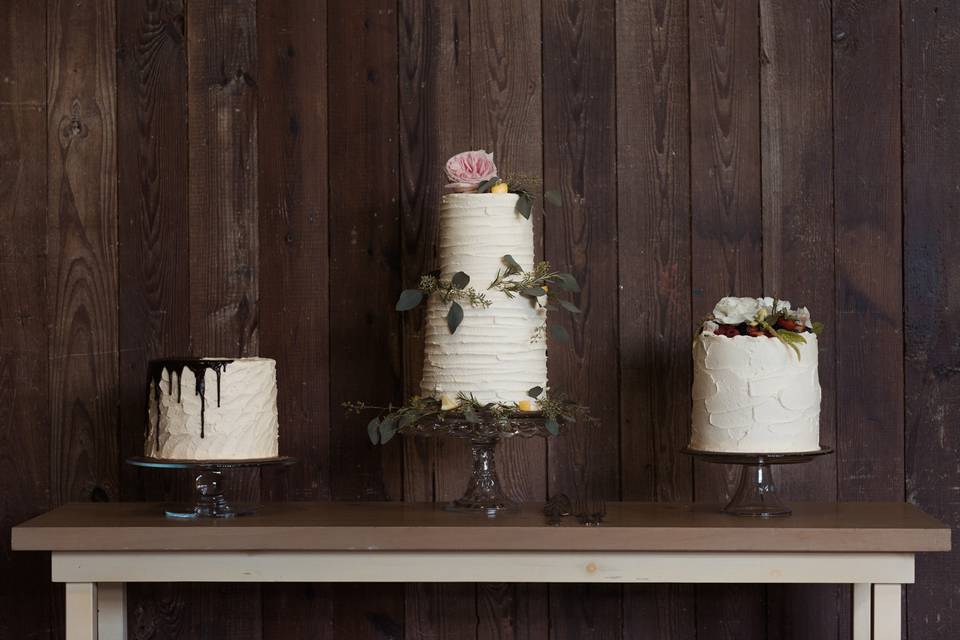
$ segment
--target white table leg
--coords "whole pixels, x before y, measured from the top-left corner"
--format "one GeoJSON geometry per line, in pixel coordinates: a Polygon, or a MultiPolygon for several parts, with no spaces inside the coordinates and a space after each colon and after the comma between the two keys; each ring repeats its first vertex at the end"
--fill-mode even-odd
{"type": "Polygon", "coordinates": [[[113,582],[111,583],[98,583],[97,587],[99,640],[127,640],[126,610],[126,584],[121,582],[113,582]]]}
{"type": "Polygon", "coordinates": [[[853,640],[871,640],[871,635],[872,613],[871,609],[872,599],[872,585],[868,583],[857,583],[853,585],[853,640]]]}
{"type": "Polygon", "coordinates": [[[901,640],[901,584],[875,584],[873,596],[873,610],[874,640],[901,640]]]}
{"type": "Polygon", "coordinates": [[[66,640],[98,640],[97,617],[97,586],[92,583],[65,583],[66,640]]]}

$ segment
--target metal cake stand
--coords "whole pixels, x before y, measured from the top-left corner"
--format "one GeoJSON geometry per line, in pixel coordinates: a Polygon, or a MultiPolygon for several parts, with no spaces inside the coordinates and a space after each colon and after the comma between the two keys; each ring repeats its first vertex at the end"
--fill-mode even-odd
{"type": "Polygon", "coordinates": [[[806,463],[811,461],[817,457],[833,453],[833,448],[822,446],[819,450],[807,452],[787,453],[738,453],[702,451],[686,447],[682,452],[708,462],[741,466],[739,483],[731,500],[721,511],[740,516],[765,517],[789,516],[793,511],[781,501],[775,486],[772,467],[776,465],[806,463]]]}
{"type": "Polygon", "coordinates": [[[437,416],[432,416],[402,427],[399,431],[404,434],[432,437],[444,436],[468,440],[471,446],[472,460],[472,471],[464,495],[445,506],[446,511],[481,513],[493,518],[500,513],[517,511],[520,507],[507,496],[502,488],[496,468],[495,454],[498,441],[509,438],[549,437],[553,435],[546,427],[547,420],[540,411],[497,416],[486,414],[477,414],[472,422],[462,415],[447,413],[442,419],[437,416]]]}
{"type": "Polygon", "coordinates": [[[195,479],[196,493],[196,504],[178,504],[164,506],[164,512],[167,517],[182,519],[209,518],[229,518],[253,514],[258,505],[229,503],[225,498],[222,487],[222,471],[226,469],[247,468],[260,468],[274,466],[288,466],[297,463],[297,458],[285,456],[268,458],[233,460],[173,460],[144,457],[132,457],[127,459],[125,463],[139,467],[161,469],[191,470],[198,472],[195,479]]]}

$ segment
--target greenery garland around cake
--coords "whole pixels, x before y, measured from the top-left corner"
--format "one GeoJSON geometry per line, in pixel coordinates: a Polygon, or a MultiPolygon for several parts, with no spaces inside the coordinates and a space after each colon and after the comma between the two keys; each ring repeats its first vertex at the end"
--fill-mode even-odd
{"type": "Polygon", "coordinates": [[[823,330],[823,324],[819,322],[812,322],[809,310],[805,306],[793,310],[789,301],[768,297],[758,298],[729,296],[721,299],[715,307],[712,314],[704,319],[699,334],[711,334],[729,337],[743,336],[776,338],[794,351],[799,359],[800,355],[799,345],[807,342],[805,334],[813,333],[819,336],[823,330]]]}
{"type": "MultiPolygon", "coordinates": [[[[578,282],[572,274],[553,270],[548,262],[542,261],[531,271],[524,271],[512,256],[506,255],[501,258],[503,265],[486,290],[500,290],[509,298],[520,296],[549,311],[562,309],[578,315],[581,310],[571,301],[562,297],[560,293],[575,293],[581,291],[578,282]]],[[[436,294],[443,304],[450,304],[446,318],[448,330],[454,334],[464,318],[462,302],[476,308],[489,308],[492,303],[483,293],[470,286],[470,276],[462,271],[455,273],[449,280],[441,279],[439,271],[435,271],[421,277],[417,288],[402,291],[395,306],[396,310],[402,312],[414,309],[430,296],[436,294]]],[[[563,342],[569,341],[569,335],[560,324],[551,324],[549,330],[552,337],[563,342]]],[[[542,324],[530,339],[535,341],[543,339],[546,326],[542,324]]]]}
{"type": "Polygon", "coordinates": [[[373,444],[384,444],[400,433],[423,420],[432,419],[440,423],[445,421],[462,419],[475,424],[486,422],[500,423],[507,427],[513,418],[539,413],[543,419],[546,430],[553,435],[558,435],[563,425],[570,425],[581,421],[594,422],[587,408],[556,394],[547,397],[542,387],[536,386],[527,391],[529,398],[513,403],[481,403],[472,395],[460,393],[455,396],[445,394],[439,398],[413,396],[404,406],[378,406],[360,402],[344,402],[342,406],[350,413],[359,414],[369,411],[376,411],[377,415],[369,421],[367,427],[368,435],[373,444]]]}

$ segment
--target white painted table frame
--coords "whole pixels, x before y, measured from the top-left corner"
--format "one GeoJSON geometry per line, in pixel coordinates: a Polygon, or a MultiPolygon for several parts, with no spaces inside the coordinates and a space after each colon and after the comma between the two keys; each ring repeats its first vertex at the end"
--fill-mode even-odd
{"type": "Polygon", "coordinates": [[[126,640],[126,582],[528,582],[551,583],[840,583],[853,584],[853,640],[892,640],[901,638],[901,585],[914,582],[914,553],[629,552],[483,552],[338,551],[240,552],[188,551],[52,552],[52,580],[66,584],[66,640],[126,640]]]}

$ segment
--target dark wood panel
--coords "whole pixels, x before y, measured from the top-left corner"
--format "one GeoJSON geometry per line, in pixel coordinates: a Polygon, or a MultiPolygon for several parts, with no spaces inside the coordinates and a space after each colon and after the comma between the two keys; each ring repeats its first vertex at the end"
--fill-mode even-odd
{"type": "Polygon", "coordinates": [[[50,507],[50,412],[47,394],[48,384],[46,282],[47,185],[46,64],[36,62],[46,60],[46,8],[43,2],[13,2],[0,5],[0,84],[0,301],[0,427],[0,575],[0,638],[48,638],[52,629],[51,611],[53,587],[48,583],[49,561],[44,553],[11,553],[9,528],[50,507]]]}
{"type": "MultiPolygon", "coordinates": [[[[327,109],[327,29],[325,4],[295,0],[259,0],[257,7],[258,65],[260,70],[258,86],[259,252],[260,311],[259,315],[260,355],[277,359],[280,427],[280,454],[297,456],[299,463],[291,469],[262,475],[261,497],[272,500],[313,500],[330,498],[329,311],[327,109]]],[[[271,585],[263,585],[264,638],[329,637],[333,632],[332,613],[341,595],[330,585],[271,585]]]]}
{"type": "MultiPolygon", "coordinates": [[[[473,94],[471,101],[471,148],[492,151],[501,176],[505,179],[542,176],[541,15],[539,0],[498,0],[470,4],[470,84],[473,94]]],[[[477,584],[477,634],[479,638],[544,638],[548,637],[549,617],[546,585],[477,584]]],[[[513,499],[543,501],[546,495],[546,441],[540,438],[527,439],[515,438],[503,442],[499,447],[498,463],[505,490],[513,499]]],[[[539,205],[532,218],[539,255],[542,255],[542,217],[539,205]]],[[[535,185],[535,189],[542,199],[542,185],[535,185]]]]}
{"type": "MultiPolygon", "coordinates": [[[[758,6],[757,1],[696,0],[690,4],[690,42],[699,44],[690,48],[691,233],[691,320],[695,322],[709,313],[718,299],[726,295],[755,296],[762,291],[760,148],[758,6]]],[[[765,590],[761,585],[697,587],[696,617],[699,637],[748,639],[766,637],[765,590]]],[[[700,501],[724,501],[736,480],[737,468],[697,462],[695,466],[695,498],[700,501]]]]}
{"type": "MultiPolygon", "coordinates": [[[[621,447],[621,489],[623,499],[677,501],[693,500],[691,459],[678,451],[687,444],[690,409],[691,362],[690,353],[690,262],[688,16],[687,1],[670,0],[654,3],[635,1],[617,3],[617,139],[618,215],[619,299],[621,447]]],[[[689,585],[629,585],[624,587],[624,637],[678,639],[695,637],[694,588],[689,585]]]]}
{"type": "MultiPolygon", "coordinates": [[[[146,409],[147,362],[152,359],[190,352],[189,307],[188,211],[187,207],[188,169],[187,88],[185,17],[182,4],[173,0],[144,0],[117,4],[117,86],[119,325],[120,414],[119,437],[121,459],[142,454],[146,409]]],[[[196,612],[192,602],[193,589],[188,585],[160,584],[134,584],[127,590],[132,637],[196,637],[198,632],[196,612]]],[[[149,472],[122,465],[122,500],[161,500],[186,499],[192,492],[187,474],[149,472]]]]}
{"type": "MultiPolygon", "coordinates": [[[[191,354],[198,356],[250,356],[258,354],[258,335],[257,98],[256,0],[222,0],[187,3],[189,143],[189,234],[191,354]]],[[[200,585],[201,636],[204,640],[261,638],[261,608],[260,585],[200,585]]],[[[258,500],[260,476],[256,470],[244,471],[227,476],[227,489],[235,500],[258,500]]]]}
{"type": "Polygon", "coordinates": [[[838,0],[834,3],[833,46],[836,261],[836,292],[837,398],[837,430],[838,498],[868,500],[903,498],[903,419],[901,222],[900,105],[900,38],[898,2],[887,0],[869,8],[857,2],[838,0]]]}
{"type": "Polygon", "coordinates": [[[48,4],[48,221],[47,313],[52,327],[49,345],[52,492],[54,501],[114,499],[118,497],[117,430],[118,413],[117,326],[117,219],[114,24],[113,2],[52,2],[48,4]]]}
{"type": "MultiPolygon", "coordinates": [[[[904,246],[906,433],[905,438],[906,498],[957,530],[960,526],[960,508],[955,497],[960,478],[957,462],[960,451],[960,387],[956,382],[960,369],[960,343],[950,335],[960,299],[960,270],[953,255],[960,241],[960,199],[956,188],[960,165],[957,149],[960,144],[960,48],[957,44],[960,6],[928,0],[908,0],[902,4],[904,246]]],[[[908,638],[945,638],[955,634],[960,625],[960,613],[954,605],[960,595],[956,576],[960,570],[960,553],[956,549],[948,555],[917,556],[917,583],[906,588],[908,638]]]]}
{"type": "MultiPolygon", "coordinates": [[[[361,399],[378,405],[399,401],[402,390],[401,337],[400,316],[392,309],[401,288],[399,198],[398,91],[398,19],[394,0],[364,0],[331,3],[328,15],[329,105],[330,177],[330,340],[332,497],[338,500],[369,500],[399,498],[402,494],[400,442],[383,447],[372,447],[364,427],[371,416],[344,416],[340,402],[361,399]]],[[[337,637],[364,638],[399,638],[404,622],[404,586],[392,585],[338,587],[333,605],[333,627],[337,637]]]]}
{"type": "MultiPolygon", "coordinates": [[[[435,268],[435,243],[438,227],[438,208],[443,186],[443,166],[451,155],[471,148],[471,79],[471,24],[468,0],[399,0],[399,61],[401,249],[401,285],[410,287],[423,274],[435,268]]],[[[474,637],[477,633],[476,587],[471,584],[412,584],[405,587],[405,636],[409,638],[474,637]]],[[[466,469],[471,467],[469,451],[463,442],[441,442],[431,437],[403,440],[403,499],[408,501],[451,500],[463,493],[466,469]]],[[[418,394],[423,362],[423,309],[403,314],[403,379],[405,396],[418,394]]]]}
{"type": "MultiPolygon", "coordinates": [[[[556,268],[574,273],[583,288],[576,301],[582,313],[575,321],[555,316],[550,322],[565,324],[572,339],[569,344],[549,341],[549,373],[552,388],[590,406],[598,422],[577,425],[548,444],[549,492],[583,498],[612,500],[619,498],[619,395],[618,382],[617,253],[615,35],[616,5],[611,1],[579,4],[551,0],[543,4],[544,164],[545,188],[561,192],[564,206],[548,205],[544,236],[545,256],[556,268]]],[[[616,585],[558,585],[549,587],[550,633],[553,638],[620,638],[622,625],[622,589],[616,585]]]]}
{"type": "MultiPolygon", "coordinates": [[[[807,306],[828,329],[821,337],[819,376],[823,391],[820,422],[821,443],[834,447],[835,376],[834,253],[832,147],[831,7],[826,0],[798,3],[781,0],[760,0],[761,127],[763,196],[763,293],[793,302],[794,306],[807,306]]],[[[837,604],[840,590],[834,586],[806,585],[770,585],[768,591],[767,637],[774,638],[838,638],[839,628],[837,604]]],[[[836,458],[829,455],[810,464],[785,466],[778,469],[778,487],[793,499],[828,500],[836,499],[836,458]]]]}

